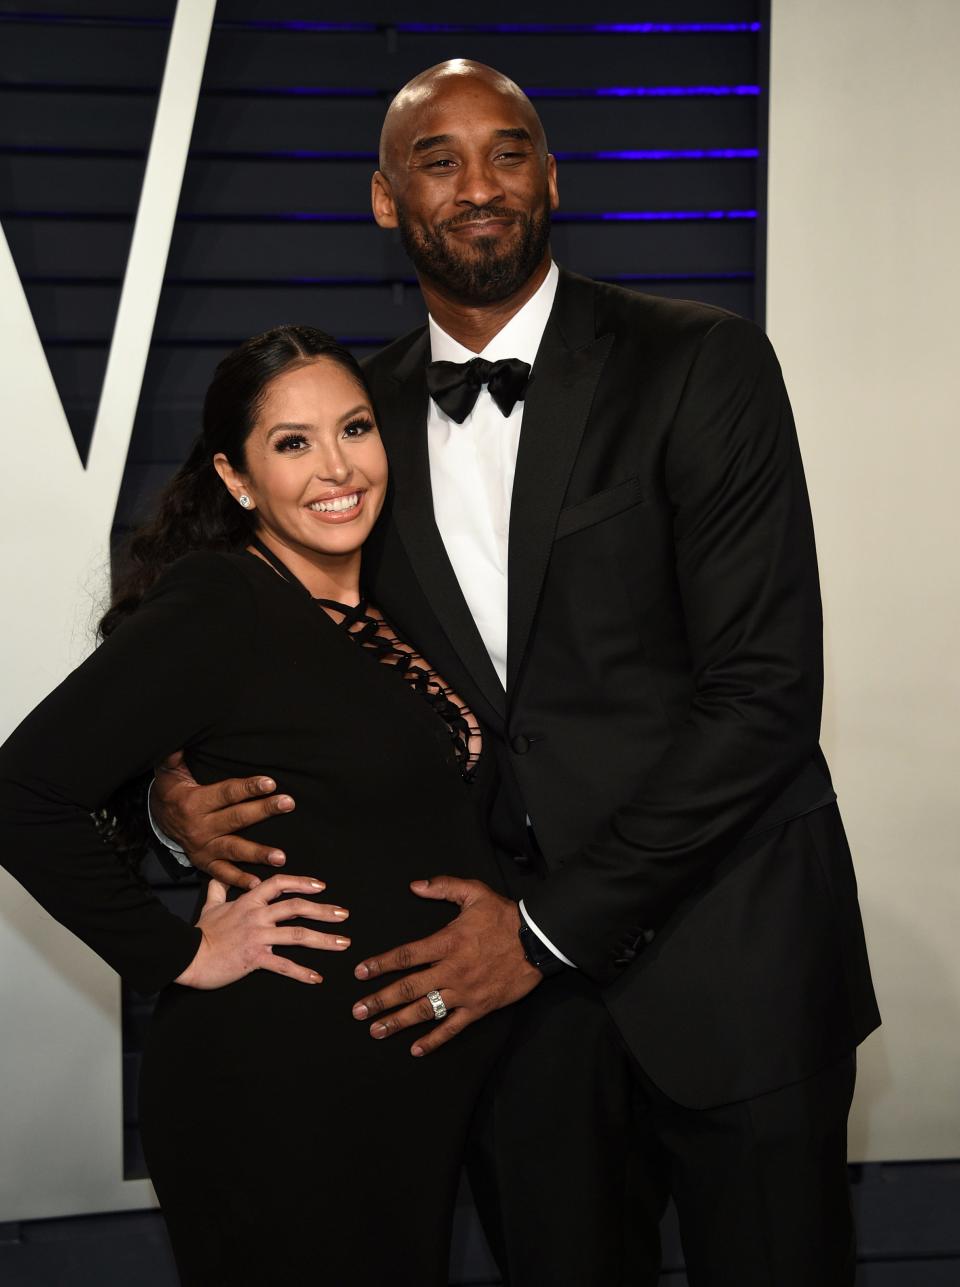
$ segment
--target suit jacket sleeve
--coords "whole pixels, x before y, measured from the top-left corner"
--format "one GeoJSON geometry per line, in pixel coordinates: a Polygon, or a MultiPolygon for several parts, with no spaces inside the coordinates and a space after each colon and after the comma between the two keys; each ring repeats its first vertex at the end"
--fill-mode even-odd
{"type": "Polygon", "coordinates": [[[674,512],[674,554],[693,686],[688,711],[635,793],[584,849],[568,858],[525,902],[533,919],[584,971],[601,982],[615,977],[619,943],[659,925],[734,847],[817,750],[822,696],[821,613],[813,531],[796,434],[778,363],[764,335],[751,324],[729,317],[714,324],[702,339],[688,374],[667,441],[664,472],[668,498],[674,512]]]}
{"type": "Polygon", "coordinates": [[[196,740],[216,722],[230,697],[230,660],[242,655],[246,614],[238,611],[245,588],[236,571],[215,555],[190,555],[163,576],[136,611],[20,725],[0,751],[0,861],[41,904],[141,992],[150,994],[177,977],[194,958],[201,932],[170,912],[97,832],[90,814],[125,782],[146,772],[163,756],[196,740]]]}

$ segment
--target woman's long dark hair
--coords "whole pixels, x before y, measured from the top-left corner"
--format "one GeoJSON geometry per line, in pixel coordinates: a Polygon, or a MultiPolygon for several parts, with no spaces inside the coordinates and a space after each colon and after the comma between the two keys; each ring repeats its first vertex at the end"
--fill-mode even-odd
{"type": "Polygon", "coordinates": [[[187,553],[199,550],[240,551],[248,544],[256,523],[254,514],[243,509],[229,493],[213,467],[213,456],[222,452],[237,471],[245,469],[245,446],[271,380],[286,370],[320,356],[342,365],[365,390],[366,383],[355,357],[328,334],[316,328],[285,324],[249,339],[226,356],[217,367],[204,401],[202,429],[187,459],[162,492],[153,517],[135,532],[120,557],[121,571],[115,581],[110,606],[99,624],[99,635],[104,639],[138,606],[146,592],[169,565],[187,553]]]}
{"type": "MultiPolygon", "coordinates": [[[[272,379],[291,368],[320,357],[337,362],[366,390],[366,383],[356,359],[330,335],[316,328],[287,324],[251,338],[230,353],[218,365],[204,401],[202,429],[186,461],[160,495],[154,515],[135,532],[120,557],[121,570],[115,581],[110,605],[99,625],[100,638],[106,638],[126,617],[137,609],[146,593],[167,567],[184,555],[197,550],[240,551],[249,543],[257,521],[230,494],[213,467],[213,457],[221,451],[238,472],[245,469],[245,445],[272,379]]],[[[135,866],[148,840],[146,797],[149,779],[127,783],[94,815],[102,837],[135,866]]]]}

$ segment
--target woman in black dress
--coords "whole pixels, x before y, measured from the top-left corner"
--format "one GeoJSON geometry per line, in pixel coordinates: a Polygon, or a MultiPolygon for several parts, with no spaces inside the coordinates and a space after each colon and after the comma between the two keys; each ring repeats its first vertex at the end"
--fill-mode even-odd
{"type": "Polygon", "coordinates": [[[353,965],[388,944],[422,938],[451,919],[451,904],[415,897],[409,883],[436,869],[500,884],[475,815],[486,769],[474,717],[361,595],[360,549],[383,503],[388,471],[372,408],[355,360],[320,331],[286,326],[249,341],[222,362],[206,398],[203,435],[133,547],[134,562],[101,626],[103,645],[26,719],[0,752],[0,853],[3,863],[48,910],[144,993],[162,990],[142,1061],[141,1123],[147,1162],[165,1214],[183,1283],[193,1287],[309,1281],[343,1287],[445,1284],[454,1197],[470,1111],[504,1036],[504,1011],[474,1025],[428,1060],[412,1058],[407,1044],[372,1041],[350,1012],[361,993],[353,965]],[[196,927],[171,915],[102,840],[90,814],[181,745],[199,782],[248,775],[267,762],[298,808],[256,826],[256,838],[287,853],[282,877],[262,868],[260,887],[238,896],[212,881],[196,927]]]}

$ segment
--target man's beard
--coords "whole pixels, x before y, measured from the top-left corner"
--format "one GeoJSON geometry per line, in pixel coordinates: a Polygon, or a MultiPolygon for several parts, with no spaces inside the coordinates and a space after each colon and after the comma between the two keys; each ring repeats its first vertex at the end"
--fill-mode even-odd
{"type": "Polygon", "coordinates": [[[549,243],[551,216],[549,203],[545,200],[541,211],[532,215],[524,214],[499,206],[487,206],[443,222],[427,233],[415,228],[398,208],[398,223],[403,247],[419,275],[430,278],[456,299],[468,305],[492,304],[508,298],[524,285],[544,258],[549,243]],[[509,249],[503,250],[498,236],[473,238],[473,252],[456,253],[445,233],[447,229],[477,218],[481,212],[491,218],[510,217],[521,224],[521,235],[509,249]]]}

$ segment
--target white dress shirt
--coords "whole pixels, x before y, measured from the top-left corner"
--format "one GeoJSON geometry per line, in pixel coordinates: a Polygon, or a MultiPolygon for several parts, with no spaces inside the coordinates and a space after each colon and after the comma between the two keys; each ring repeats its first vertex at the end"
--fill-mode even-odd
{"type": "MultiPolygon", "coordinates": [[[[430,471],[435,519],[459,584],[502,684],[506,687],[507,622],[507,564],[511,499],[525,403],[517,401],[510,415],[505,418],[484,384],[471,413],[458,425],[430,399],[427,426],[430,471]]],[[[552,308],[558,281],[558,269],[553,263],[539,289],[478,355],[444,332],[431,316],[429,320],[431,360],[464,363],[478,356],[490,362],[515,357],[532,367],[552,308]]]]}
{"type": "MultiPolygon", "coordinates": [[[[471,413],[458,425],[430,398],[427,425],[430,476],[435,519],[460,587],[504,689],[507,681],[508,548],[512,492],[525,403],[519,401],[505,418],[484,384],[471,413]]],[[[429,318],[431,360],[463,363],[479,357],[491,362],[513,357],[533,366],[553,304],[560,274],[553,263],[538,290],[479,354],[467,349],[429,318]]],[[[573,965],[528,916],[521,899],[520,908],[525,921],[547,947],[567,965],[573,965]]]]}

